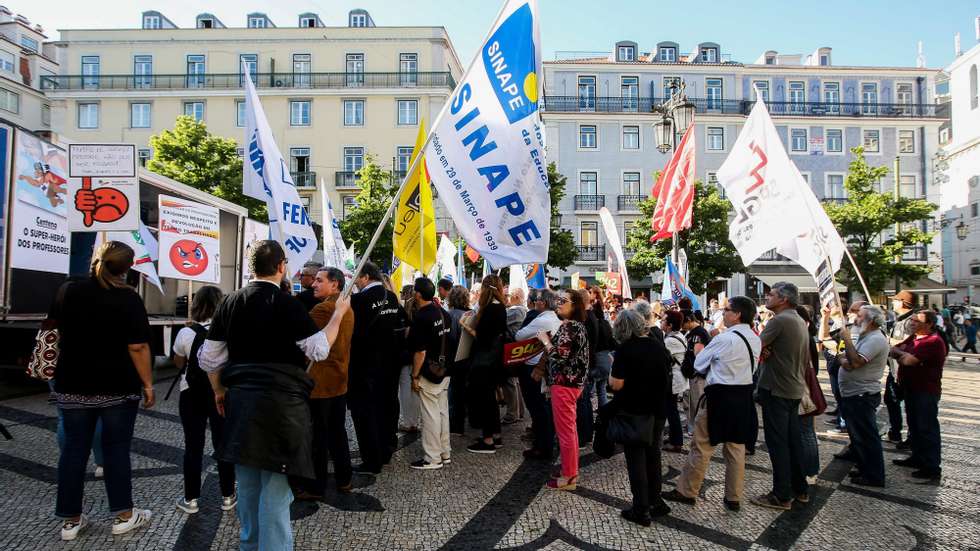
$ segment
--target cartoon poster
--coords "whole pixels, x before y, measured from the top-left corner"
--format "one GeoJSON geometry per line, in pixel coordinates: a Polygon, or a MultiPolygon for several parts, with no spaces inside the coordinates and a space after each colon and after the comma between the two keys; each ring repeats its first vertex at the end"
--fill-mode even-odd
{"type": "Polygon", "coordinates": [[[175,197],[159,195],[159,276],[211,283],[220,283],[220,249],[219,212],[217,208],[175,197]]]}
{"type": "Polygon", "coordinates": [[[136,169],[135,144],[69,144],[68,161],[69,165],[68,202],[67,214],[70,231],[133,231],[139,229],[139,187],[136,169]]]}
{"type": "Polygon", "coordinates": [[[11,267],[30,270],[67,274],[69,270],[70,248],[70,234],[67,221],[67,156],[63,150],[25,131],[17,130],[15,134],[12,181],[11,220],[10,229],[11,233],[9,257],[11,267]]]}
{"type": "Polygon", "coordinates": [[[266,240],[270,238],[269,225],[247,218],[246,217],[243,227],[243,237],[242,241],[243,245],[242,268],[241,272],[242,276],[242,286],[246,286],[252,278],[249,265],[249,259],[251,252],[251,247],[254,242],[260,240],[266,240]]]}

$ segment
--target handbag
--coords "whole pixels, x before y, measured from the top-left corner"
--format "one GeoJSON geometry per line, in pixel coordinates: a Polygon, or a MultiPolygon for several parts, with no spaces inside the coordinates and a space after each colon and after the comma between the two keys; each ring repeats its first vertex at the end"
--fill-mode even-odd
{"type": "Polygon", "coordinates": [[[609,418],[606,434],[610,441],[624,445],[641,446],[654,446],[654,433],[656,418],[653,414],[636,415],[620,411],[609,418]]]}
{"type": "Polygon", "coordinates": [[[27,376],[43,381],[49,381],[54,378],[55,371],[60,353],[60,334],[55,320],[45,320],[37,334],[34,348],[27,369],[27,376]]]}
{"type": "Polygon", "coordinates": [[[799,415],[804,416],[815,416],[823,414],[826,410],[827,406],[826,400],[820,387],[814,370],[807,366],[805,369],[805,378],[807,390],[802,397],[800,406],[799,415]]]}

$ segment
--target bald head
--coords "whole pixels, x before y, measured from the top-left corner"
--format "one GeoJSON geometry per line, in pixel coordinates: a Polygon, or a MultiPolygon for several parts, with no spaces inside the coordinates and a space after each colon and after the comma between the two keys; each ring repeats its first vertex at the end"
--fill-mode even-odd
{"type": "Polygon", "coordinates": [[[866,301],[860,300],[852,303],[849,308],[847,313],[857,314],[861,308],[870,304],[866,301]]]}

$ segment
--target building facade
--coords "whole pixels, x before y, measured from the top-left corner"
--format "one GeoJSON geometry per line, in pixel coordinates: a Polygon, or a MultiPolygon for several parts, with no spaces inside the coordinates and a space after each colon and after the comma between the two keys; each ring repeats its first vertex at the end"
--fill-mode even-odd
{"type": "MultiPolygon", "coordinates": [[[[685,55],[676,42],[659,42],[651,53],[641,53],[636,42],[623,41],[616,44],[612,53],[560,54],[545,64],[545,117],[549,158],[568,179],[568,192],[561,205],[562,226],[572,231],[579,246],[579,259],[563,275],[578,271],[585,277],[606,269],[608,251],[596,210],[603,206],[612,211],[622,240],[632,224],[648,224],[636,205],[649,196],[656,172],[664,167],[671,153],[659,153],[652,125],[661,118],[651,109],[670,95],[671,86],[684,82],[688,98],[696,104],[695,127],[698,178],[716,184],[716,172],[728,155],[759,92],[766,102],[787,151],[821,201],[845,201],[844,179],[853,156],[849,149],[863,144],[868,162],[892,168],[897,157],[900,167],[900,190],[903,196],[926,198],[938,203],[939,190],[931,183],[940,122],[933,99],[936,70],[910,67],[854,67],[833,65],[831,48],[821,48],[806,56],[767,51],[751,64],[729,60],[718,43],[704,42],[685,55]]],[[[712,286],[713,291],[753,295],[759,280],[767,284],[779,279],[797,280],[812,287],[812,280],[801,269],[772,253],[750,266],[748,272],[712,286]]],[[[929,246],[906,251],[906,262],[939,264],[939,237],[929,246]]],[[[635,288],[650,288],[649,274],[631,274],[635,288]]],[[[883,191],[894,189],[893,172],[881,184],[883,191]]]]}
{"type": "Polygon", "coordinates": [[[41,76],[41,86],[52,104],[53,125],[72,140],[136,143],[143,162],[153,156],[148,138],[172,127],[177,116],[187,114],[205,122],[211,133],[244,141],[245,110],[242,65],[248,65],[279,148],[290,164],[293,179],[314,220],[321,220],[322,207],[317,187],[323,182],[338,217],[351,208],[359,189],[356,173],[370,156],[400,177],[405,171],[421,120],[430,123],[450,94],[463,71],[444,27],[379,27],[365,10],[350,11],[347,27],[326,27],[317,13],[299,13],[295,21],[279,26],[263,13],[242,14],[242,26],[227,25],[210,12],[195,17],[195,28],[180,28],[159,11],[143,12],[140,29],[62,30],[59,42],[53,42],[61,68],[57,75],[41,76]]]}
{"type": "Polygon", "coordinates": [[[55,50],[52,44],[44,42],[47,38],[42,27],[32,23],[22,15],[15,15],[5,7],[0,6],[0,118],[36,132],[48,132],[51,128],[51,112],[50,103],[41,89],[42,79],[58,74],[55,50]]]}

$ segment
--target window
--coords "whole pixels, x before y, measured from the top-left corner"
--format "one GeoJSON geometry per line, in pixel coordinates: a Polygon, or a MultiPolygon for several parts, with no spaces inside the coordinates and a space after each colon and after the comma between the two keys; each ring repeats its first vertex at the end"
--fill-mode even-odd
{"type": "Polygon", "coordinates": [[[28,50],[35,52],[39,52],[39,45],[38,41],[32,38],[25,36],[21,36],[20,42],[21,46],[28,50]]]}
{"type": "Polygon", "coordinates": [[[198,28],[210,29],[214,27],[214,20],[207,18],[203,18],[198,20],[198,28]]]}
{"type": "Polygon", "coordinates": [[[367,14],[351,14],[350,19],[350,26],[353,27],[360,28],[367,27],[367,14]]]}
{"type": "Polygon", "coordinates": [[[81,56],[82,82],[83,88],[89,89],[94,88],[98,88],[99,84],[100,64],[100,56],[81,56]]]}
{"type": "Polygon", "coordinates": [[[718,78],[708,78],[706,81],[706,89],[707,109],[720,109],[723,98],[723,86],[722,79],[718,78]]]}
{"type": "Polygon", "coordinates": [[[236,148],[236,153],[238,157],[243,159],[245,155],[245,151],[243,147],[240,147],[236,148]]]}
{"type": "Polygon", "coordinates": [[[805,93],[805,83],[802,81],[790,81],[788,84],[788,89],[789,113],[804,113],[805,93]]]}
{"type": "Polygon", "coordinates": [[[151,128],[151,103],[131,103],[131,128],[151,128]]]}
{"type": "Polygon", "coordinates": [[[980,265],[972,264],[971,263],[970,270],[970,275],[980,275],[980,265]]]}
{"type": "Polygon", "coordinates": [[[586,222],[584,221],[580,223],[580,245],[587,247],[594,247],[598,246],[598,222],[592,221],[586,222]]]}
{"type": "Polygon", "coordinates": [[[399,57],[399,70],[400,82],[402,86],[413,86],[417,85],[418,79],[418,54],[414,53],[402,53],[399,57]]]}
{"type": "Polygon", "coordinates": [[[257,79],[257,75],[256,77],[258,63],[257,54],[241,54],[239,63],[240,79],[240,86],[244,86],[245,73],[243,68],[247,68],[248,73],[253,81],[253,84],[257,79]]]}
{"type": "Polygon", "coordinates": [[[866,153],[880,153],[880,130],[872,129],[862,129],[862,144],[866,153]]]}
{"type": "Polygon", "coordinates": [[[826,198],[831,199],[842,199],[846,198],[846,191],[844,187],[844,175],[838,174],[826,174],[826,198]]]}
{"type": "Polygon", "coordinates": [[[364,147],[344,147],[344,169],[346,172],[355,173],[363,168],[364,156],[364,147]]]}
{"type": "MultiPolygon", "coordinates": [[[[294,174],[305,174],[311,172],[310,155],[310,148],[306,147],[294,147],[289,149],[290,161],[290,172],[294,174]]],[[[300,185],[301,185],[306,182],[301,182],[300,185]]]]}
{"type": "Polygon", "coordinates": [[[311,54],[293,54],[292,58],[293,66],[293,70],[294,86],[306,88],[311,86],[311,54]]]}
{"type": "Polygon", "coordinates": [[[205,55],[189,55],[186,57],[187,73],[187,88],[199,88],[205,85],[205,55]]]}
{"type": "Polygon", "coordinates": [[[678,90],[681,84],[681,77],[677,76],[664,76],[662,84],[663,84],[663,98],[666,99],[670,98],[673,93],[678,90]]]}
{"type": "Polygon", "coordinates": [[[142,148],[137,151],[139,165],[144,168],[148,162],[152,157],[152,149],[142,148]]]}
{"type": "Polygon", "coordinates": [[[623,76],[621,79],[621,95],[623,103],[623,107],[624,111],[638,111],[639,85],[639,77],[635,76],[623,76]]]}
{"type": "Polygon", "coordinates": [[[316,18],[312,17],[301,17],[298,25],[302,28],[316,28],[316,18]]]}
{"type": "Polygon", "coordinates": [[[311,100],[290,100],[289,104],[290,108],[290,126],[310,126],[311,122],[311,100]]]}
{"type": "Polygon", "coordinates": [[[205,104],[201,101],[193,101],[189,102],[184,102],[183,106],[184,108],[184,115],[193,117],[197,121],[203,121],[204,117],[204,110],[205,104]]]}
{"type": "Polygon", "coordinates": [[[581,125],[579,129],[580,138],[579,143],[579,148],[590,149],[597,149],[597,127],[594,125],[581,125]]]}
{"type": "Polygon", "coordinates": [[[634,46],[619,46],[617,54],[617,60],[627,62],[636,61],[636,50],[634,46]]]}
{"type": "Polygon", "coordinates": [[[266,19],[262,17],[249,17],[248,20],[248,25],[247,23],[248,28],[266,28],[266,19]]]}
{"type": "Polygon", "coordinates": [[[830,59],[829,55],[825,54],[821,54],[819,57],[819,65],[822,66],[829,66],[830,64],[830,59]]]}
{"type": "Polygon", "coordinates": [[[768,80],[753,80],[752,85],[751,96],[752,100],[757,100],[757,95],[761,94],[763,102],[770,102],[770,84],[768,80]]]}
{"type": "Polygon", "coordinates": [[[364,122],[364,100],[344,100],[344,126],[363,126],[364,122]]]}
{"type": "Polygon", "coordinates": [[[418,125],[418,100],[397,100],[398,125],[418,125]]]}
{"type": "Polygon", "coordinates": [[[348,215],[357,205],[356,200],[356,196],[350,195],[346,195],[342,197],[342,209],[343,213],[342,215],[345,220],[348,215]]]}
{"type": "Polygon", "coordinates": [[[160,29],[162,25],[160,16],[154,15],[146,15],[143,19],[143,29],[160,29]]]}
{"type": "Polygon", "coordinates": [[[899,129],[898,132],[898,145],[899,153],[908,154],[914,154],[915,152],[914,130],[906,129],[907,130],[899,129]]]}
{"type": "Polygon", "coordinates": [[[970,98],[971,110],[978,108],[978,104],[980,104],[980,85],[978,85],[978,70],[977,65],[972,65],[969,73],[970,89],[970,98]]]}
{"type": "Polygon", "coordinates": [[[594,196],[598,194],[598,183],[597,172],[587,171],[589,172],[581,172],[579,178],[579,194],[581,195],[594,196]]]}
{"type": "Polygon", "coordinates": [[[346,54],[346,80],[347,86],[360,86],[364,84],[364,71],[365,59],[364,54],[346,54]]]}
{"type": "Polygon", "coordinates": [[[632,150],[640,150],[640,127],[632,125],[630,126],[623,126],[623,143],[622,148],[632,150]]]}
{"type": "Polygon", "coordinates": [[[825,129],[826,152],[831,153],[843,153],[843,129],[825,129]]]}
{"type": "Polygon", "coordinates": [[[807,152],[808,141],[807,137],[808,131],[805,129],[794,128],[790,130],[790,139],[791,151],[797,153],[803,152],[803,153],[807,152]]]}
{"type": "Polygon", "coordinates": [[[640,172],[623,172],[623,194],[629,196],[637,196],[641,195],[640,186],[640,172]]]}
{"type": "Polygon", "coordinates": [[[236,100],[236,127],[246,127],[246,102],[243,100],[236,100]]]}
{"type": "Polygon", "coordinates": [[[675,47],[660,47],[658,59],[662,62],[676,62],[677,58],[677,51],[675,47]]]}
{"type": "Polygon", "coordinates": [[[777,60],[775,55],[766,55],[765,58],[765,64],[768,65],[775,65],[777,60]]]}
{"type": "Polygon", "coordinates": [[[836,82],[825,82],[823,85],[823,100],[825,104],[824,107],[828,113],[837,113],[840,109],[840,83],[836,82]]]}
{"type": "Polygon", "coordinates": [[[77,103],[78,115],[78,129],[95,129],[99,127],[99,103],[77,103]]]}
{"type": "Polygon", "coordinates": [[[707,127],[706,131],[707,135],[707,149],[710,151],[722,151],[725,149],[724,140],[724,131],[723,127],[707,127]]]}
{"type": "Polygon", "coordinates": [[[19,103],[20,95],[7,89],[0,88],[0,109],[13,113],[19,113],[19,103]]]}
{"type": "Polygon", "coordinates": [[[579,109],[591,111],[595,109],[596,99],[596,76],[578,76],[578,83],[579,109]]]}
{"type": "Polygon", "coordinates": [[[414,148],[410,146],[401,146],[396,149],[396,170],[400,171],[404,174],[408,169],[411,163],[411,156],[414,148]]]}
{"type": "Polygon", "coordinates": [[[152,88],[152,55],[136,55],[133,57],[134,63],[134,86],[137,88],[152,88]]]}
{"type": "Polygon", "coordinates": [[[0,70],[10,72],[14,72],[15,68],[15,61],[16,59],[13,53],[8,52],[0,50],[0,70]]]}
{"type": "Polygon", "coordinates": [[[877,113],[878,95],[877,83],[862,83],[861,87],[862,93],[862,114],[868,114],[873,115],[877,113]]]}
{"type": "Polygon", "coordinates": [[[700,58],[701,62],[714,63],[718,61],[718,52],[716,48],[701,48],[700,58]]]}
{"type": "Polygon", "coordinates": [[[900,196],[906,198],[919,198],[920,196],[919,190],[917,184],[915,175],[900,175],[900,196]]]}
{"type": "Polygon", "coordinates": [[[719,195],[722,199],[726,199],[726,195],[724,187],[720,185],[718,181],[716,172],[706,172],[706,180],[709,186],[713,186],[717,188],[719,195]]]}
{"type": "Polygon", "coordinates": [[[898,83],[896,86],[896,103],[899,104],[899,113],[905,115],[912,115],[913,93],[913,86],[909,83],[898,83]]]}
{"type": "Polygon", "coordinates": [[[971,206],[971,217],[976,218],[979,214],[980,216],[980,203],[972,203],[971,206]]]}
{"type": "Polygon", "coordinates": [[[41,104],[41,124],[46,127],[51,127],[51,108],[49,104],[41,104]]]}
{"type": "Polygon", "coordinates": [[[939,141],[940,145],[947,145],[950,141],[950,128],[941,128],[939,132],[939,141]]]}

